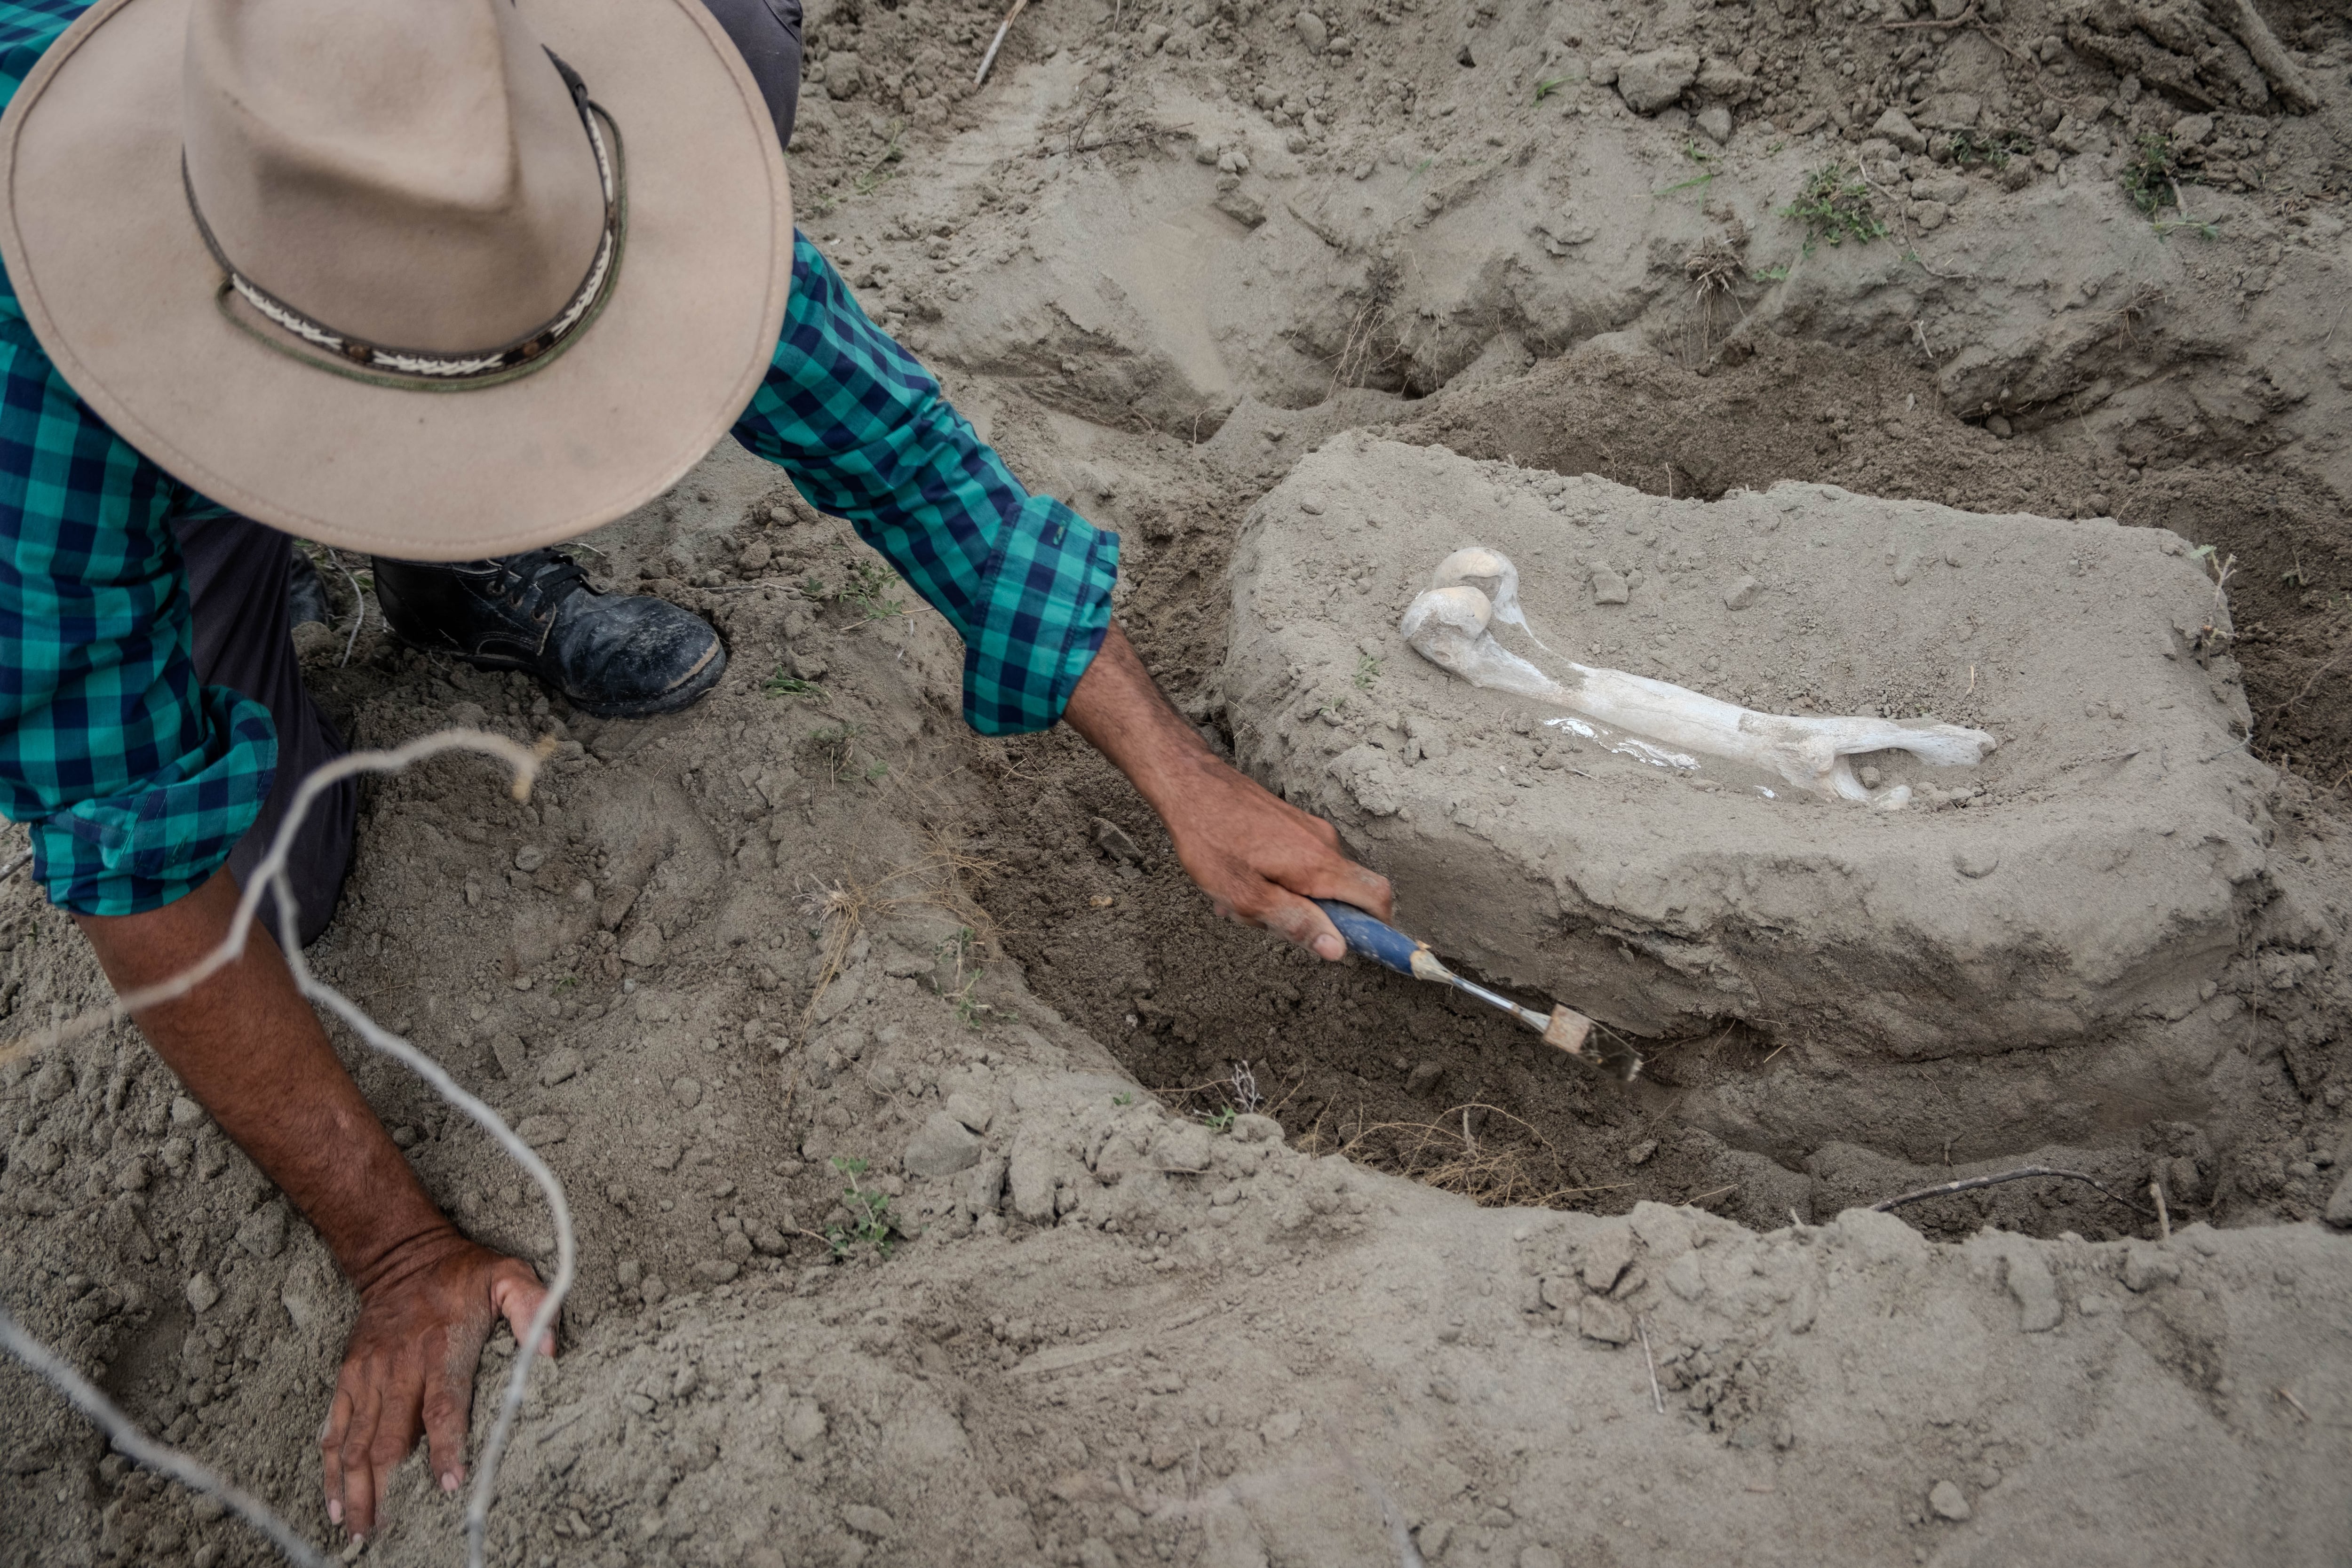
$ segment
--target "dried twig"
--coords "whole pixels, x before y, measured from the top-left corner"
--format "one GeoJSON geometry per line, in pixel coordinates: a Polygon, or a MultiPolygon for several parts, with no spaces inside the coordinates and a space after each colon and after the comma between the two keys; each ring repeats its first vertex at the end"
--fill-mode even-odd
{"type": "Polygon", "coordinates": [[[2274,1388],[2274,1394],[2290,1406],[2305,1424],[2309,1423],[2312,1418],[2308,1411],[2290,1390],[2283,1385],[2274,1388]]]}
{"type": "Polygon", "coordinates": [[[1661,1415],[1664,1414],[1661,1391],[1655,1370],[1654,1361],[1643,1320],[1636,1317],[1635,1325],[1643,1346],[1655,1411],[1661,1415]]]}
{"type": "Polygon", "coordinates": [[[30,863],[34,857],[34,851],[28,847],[11,858],[5,867],[0,867],[0,883],[4,883],[30,863]]]}
{"type": "Polygon", "coordinates": [[[1873,1212],[1888,1212],[1902,1205],[1928,1198],[2031,1178],[2046,1177],[2076,1181],[2092,1186],[2115,1202],[2145,1216],[2150,1212],[2120,1194],[2095,1177],[2077,1172],[2036,1165],[1985,1175],[1965,1178],[1904,1194],[1872,1205],[1873,1212]]]}
{"type": "Polygon", "coordinates": [[[2149,1184],[2149,1190],[2155,1204],[2159,1228],[2159,1239],[2168,1241],[2172,1236],[2166,1196],[2160,1181],[2152,1180],[2149,1184]]]}
{"type": "Polygon", "coordinates": [[[1927,28],[1957,29],[1966,26],[1978,18],[1979,5],[1972,4],[1958,16],[1948,20],[1933,17],[1924,19],[1900,22],[1882,22],[1881,30],[1909,30],[1927,28]]]}
{"type": "Polygon", "coordinates": [[[355,607],[355,618],[338,667],[347,666],[358,636],[365,622],[366,608],[364,596],[355,575],[342,562],[338,552],[331,546],[324,547],[330,559],[346,578],[352,591],[355,607]]]}
{"type": "Polygon", "coordinates": [[[974,81],[975,88],[983,85],[1000,49],[1008,36],[1010,28],[1024,8],[1029,0],[1016,0],[994,35],[976,74],[974,81]]]}

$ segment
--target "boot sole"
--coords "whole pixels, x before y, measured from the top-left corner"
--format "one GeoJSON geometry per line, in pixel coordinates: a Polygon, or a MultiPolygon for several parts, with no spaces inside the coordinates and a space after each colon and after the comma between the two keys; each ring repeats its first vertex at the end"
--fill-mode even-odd
{"type": "Polygon", "coordinates": [[[635,719],[655,717],[683,710],[709,692],[723,676],[729,659],[723,641],[715,638],[706,658],[685,678],[663,693],[640,702],[611,704],[593,702],[562,690],[540,674],[528,660],[503,656],[467,654],[448,647],[436,647],[406,637],[394,631],[394,636],[404,645],[421,651],[457,657],[480,669],[523,670],[585,715],[602,719],[635,719]]]}

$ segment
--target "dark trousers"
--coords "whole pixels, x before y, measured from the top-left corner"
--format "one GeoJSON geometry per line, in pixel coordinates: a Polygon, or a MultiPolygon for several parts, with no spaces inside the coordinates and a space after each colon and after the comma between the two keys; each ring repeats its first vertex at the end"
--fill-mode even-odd
{"type": "MultiPolygon", "coordinates": [[[[261,816],[233,851],[227,865],[247,884],[278,829],[299,782],[307,773],[345,752],[344,741],[303,688],[289,625],[288,582],[291,546],[289,537],[256,522],[232,516],[176,525],[193,607],[194,655],[200,681],[234,689],[268,708],[278,730],[278,752],[275,782],[261,816]]],[[[352,858],[356,809],[356,782],[347,778],[313,803],[291,847],[288,864],[299,940],[307,947],[328,925],[352,858]]],[[[274,900],[265,899],[259,915],[274,938],[279,930],[274,900]]]]}

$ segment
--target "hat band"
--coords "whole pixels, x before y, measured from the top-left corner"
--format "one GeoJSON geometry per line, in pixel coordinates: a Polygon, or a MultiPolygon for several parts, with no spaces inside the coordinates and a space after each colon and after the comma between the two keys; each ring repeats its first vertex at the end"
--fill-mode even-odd
{"type": "MultiPolygon", "coordinates": [[[[383,346],[332,329],[302,312],[249,279],[227,258],[200,209],[183,154],[183,182],[190,211],[209,252],[226,276],[220,295],[225,313],[232,291],[280,329],[337,357],[335,361],[319,361],[265,336],[261,341],[321,368],[383,384],[446,388],[507,381],[545,363],[597,314],[614,278],[625,225],[625,183],[618,151],[619,129],[604,107],[589,100],[583,79],[551,51],[547,51],[572,92],[596,161],[605,213],[597,248],[582,283],[563,308],[544,324],[501,345],[476,352],[454,353],[383,346]],[[609,146],[599,121],[613,132],[609,146]]],[[[239,327],[261,336],[239,320],[239,327]]]]}

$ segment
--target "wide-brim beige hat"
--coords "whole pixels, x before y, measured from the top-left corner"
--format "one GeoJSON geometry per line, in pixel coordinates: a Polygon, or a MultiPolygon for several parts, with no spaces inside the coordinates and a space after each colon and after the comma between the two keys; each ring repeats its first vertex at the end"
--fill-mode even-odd
{"type": "MultiPolygon", "coordinates": [[[[261,126],[271,74],[301,76],[303,51],[252,36],[268,12],[235,0],[100,0],[46,52],[0,121],[0,253],[31,328],[69,385],[131,445],[203,494],[274,527],[331,544],[407,558],[454,560],[508,553],[581,534],[666,490],[716,443],[750,400],[771,360],[789,295],[793,242],[787,175],[768,109],[737,51],[698,0],[520,0],[513,11],[467,13],[464,0],[426,7],[445,34],[491,39],[490,89],[458,92],[459,121],[487,113],[492,158],[453,141],[415,169],[383,177],[366,139],[411,100],[397,85],[365,84],[353,131],[310,124],[333,93],[298,82],[283,123],[261,126]],[[536,330],[598,264],[613,267],[546,361],[478,384],[431,386],[416,376],[375,374],[299,337],[247,300],[276,299],[343,330],[437,264],[441,238],[457,234],[448,292],[462,304],[518,252],[499,226],[536,202],[521,220],[550,238],[549,257],[490,317],[536,330]],[[367,207],[370,222],[425,210],[417,259],[341,296],[310,238],[338,223],[300,205],[328,188],[350,208],[350,179],[385,179],[397,199],[367,207]],[[585,135],[578,114],[560,159],[530,151],[572,102],[544,56],[568,64],[603,114],[585,135]],[[215,148],[272,138],[296,144],[263,180],[215,148]],[[624,226],[598,194],[598,157],[609,149],[626,205],[624,226]],[[226,289],[223,258],[264,286],[250,298],[226,289]],[[513,107],[494,101],[502,79],[520,82],[513,107]],[[601,225],[618,235],[609,257],[594,247],[601,225]]],[[[384,307],[372,330],[399,344],[399,321],[418,321],[427,352],[470,350],[456,322],[481,317],[384,307]]]]}

